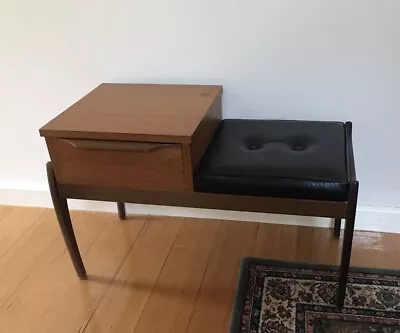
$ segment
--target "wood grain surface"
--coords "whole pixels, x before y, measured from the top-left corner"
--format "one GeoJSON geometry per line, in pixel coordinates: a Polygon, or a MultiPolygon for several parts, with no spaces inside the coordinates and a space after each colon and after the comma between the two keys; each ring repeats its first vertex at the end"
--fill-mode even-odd
{"type": "Polygon", "coordinates": [[[213,104],[203,118],[193,135],[190,145],[191,165],[194,170],[196,168],[203,155],[212,139],[214,134],[220,123],[222,118],[222,97],[220,94],[215,100],[213,104]]]}
{"type": "Polygon", "coordinates": [[[131,150],[129,145],[127,150],[115,150],[115,146],[111,149],[106,145],[104,150],[98,149],[88,149],[71,145],[67,140],[52,138],[46,138],[48,148],[57,180],[59,184],[92,185],[100,185],[106,188],[156,189],[164,191],[185,191],[185,184],[181,144],[161,144],[148,151],[140,146],[140,151],[131,150]]]}
{"type": "MultiPolygon", "coordinates": [[[[172,217],[157,217],[129,215],[127,221],[119,221],[117,213],[71,212],[79,246],[88,272],[88,281],[82,281],[77,278],[64,244],[52,209],[0,206],[0,331],[16,333],[95,333],[112,332],[219,333],[228,331],[229,322],[240,262],[243,256],[257,256],[273,259],[325,264],[338,264],[341,250],[341,239],[333,238],[332,229],[172,217]]],[[[355,231],[352,265],[379,268],[400,269],[400,235],[355,231]]]]}
{"type": "Polygon", "coordinates": [[[136,141],[157,142],[188,143],[199,124],[216,99],[222,92],[222,86],[129,84],[122,84],[104,83],[99,86],[48,123],[40,129],[40,135],[48,137],[136,141]]]}
{"type": "Polygon", "coordinates": [[[347,206],[347,202],[341,202],[314,200],[309,200],[247,196],[219,194],[195,192],[186,192],[144,191],[132,189],[116,188],[106,188],[98,186],[60,185],[59,190],[62,197],[68,198],[120,202],[173,206],[183,207],[213,209],[256,212],[295,215],[344,218],[346,213],[347,206]]]}

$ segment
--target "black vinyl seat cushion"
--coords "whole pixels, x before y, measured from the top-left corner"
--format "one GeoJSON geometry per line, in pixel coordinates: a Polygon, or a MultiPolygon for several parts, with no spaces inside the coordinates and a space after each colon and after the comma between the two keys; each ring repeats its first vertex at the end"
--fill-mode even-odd
{"type": "Polygon", "coordinates": [[[347,166],[345,124],[340,122],[265,120],[226,119],[221,122],[200,164],[195,177],[195,190],[199,192],[254,196],[335,201],[347,201],[349,185],[347,166]]]}

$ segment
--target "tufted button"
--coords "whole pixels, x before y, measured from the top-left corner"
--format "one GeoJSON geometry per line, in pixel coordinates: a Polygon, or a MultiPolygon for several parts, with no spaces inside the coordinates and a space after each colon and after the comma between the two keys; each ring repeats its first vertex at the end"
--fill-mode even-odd
{"type": "Polygon", "coordinates": [[[298,144],[293,146],[293,150],[298,151],[303,151],[307,148],[305,146],[298,144]]]}
{"type": "Polygon", "coordinates": [[[258,144],[249,144],[248,147],[249,150],[255,150],[260,149],[260,145],[258,144]]]}

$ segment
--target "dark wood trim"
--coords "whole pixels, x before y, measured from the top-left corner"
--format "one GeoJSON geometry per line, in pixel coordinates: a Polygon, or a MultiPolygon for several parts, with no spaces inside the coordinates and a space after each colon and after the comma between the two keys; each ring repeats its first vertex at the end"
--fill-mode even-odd
{"type": "Polygon", "coordinates": [[[343,243],[341,260],[339,278],[339,282],[337,294],[337,307],[342,308],[344,304],[349,270],[352,248],[353,236],[355,224],[356,210],[357,206],[358,194],[359,182],[350,182],[348,209],[347,209],[345,226],[343,243]]]}
{"type": "Polygon", "coordinates": [[[213,194],[193,192],[180,192],[142,191],[126,189],[116,189],[100,187],[68,185],[60,185],[60,194],[65,198],[106,201],[160,205],[227,210],[259,212],[279,214],[312,216],[338,218],[344,218],[346,215],[347,202],[334,202],[292,199],[274,198],[213,194]]]}
{"type": "Polygon", "coordinates": [[[79,250],[72,225],[68,207],[66,198],[60,197],[59,191],[58,184],[56,180],[51,162],[47,162],[46,166],[48,181],[52,199],[54,208],[61,231],[69,253],[77,274],[80,279],[86,279],[86,273],[85,269],[79,250]]]}
{"type": "Polygon", "coordinates": [[[340,237],[341,227],[341,219],[335,219],[334,224],[334,235],[337,239],[338,238],[340,237]]]}
{"type": "Polygon", "coordinates": [[[117,202],[118,215],[119,215],[120,220],[124,220],[126,219],[126,215],[125,204],[122,202],[117,202]]]}
{"type": "Polygon", "coordinates": [[[352,137],[352,122],[347,121],[345,124],[346,146],[347,172],[348,170],[348,179],[350,182],[354,182],[357,180],[356,173],[354,155],[352,137]]]}

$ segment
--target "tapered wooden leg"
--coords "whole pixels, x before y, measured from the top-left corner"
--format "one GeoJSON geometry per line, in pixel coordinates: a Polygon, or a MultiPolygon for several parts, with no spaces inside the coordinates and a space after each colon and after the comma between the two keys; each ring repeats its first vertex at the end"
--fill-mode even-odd
{"type": "Polygon", "coordinates": [[[337,305],[340,309],[343,307],[345,298],[351,255],[356,212],[358,192],[358,182],[350,183],[350,191],[344,232],[343,246],[342,253],[340,269],[339,278],[339,283],[337,293],[337,305]]]}
{"type": "Polygon", "coordinates": [[[125,220],[126,218],[126,214],[125,205],[124,203],[118,202],[117,205],[118,209],[118,213],[120,220],[125,220]]]}
{"type": "Polygon", "coordinates": [[[334,226],[334,235],[337,239],[338,238],[340,237],[341,225],[341,219],[335,219],[334,226]]]}
{"type": "Polygon", "coordinates": [[[54,173],[51,163],[52,162],[48,162],[46,166],[47,170],[47,176],[54,208],[55,210],[60,228],[69,253],[77,274],[81,280],[86,278],[86,273],[85,269],[79,250],[74,233],[69,212],[67,201],[65,198],[61,198],[59,194],[57,182],[54,173]]]}

